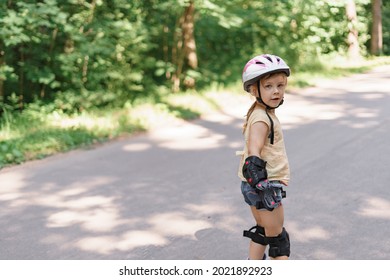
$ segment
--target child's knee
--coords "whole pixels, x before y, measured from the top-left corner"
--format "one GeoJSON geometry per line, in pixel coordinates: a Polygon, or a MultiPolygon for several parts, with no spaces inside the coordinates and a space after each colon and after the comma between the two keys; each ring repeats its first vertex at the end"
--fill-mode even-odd
{"type": "Polygon", "coordinates": [[[283,230],[283,226],[275,225],[265,225],[264,227],[265,231],[265,235],[269,237],[271,237],[278,236],[283,230]]]}
{"type": "Polygon", "coordinates": [[[290,255],[290,241],[288,232],[283,228],[281,233],[278,235],[274,237],[267,237],[267,240],[269,244],[269,256],[273,258],[284,257],[289,257],[290,255]]]}

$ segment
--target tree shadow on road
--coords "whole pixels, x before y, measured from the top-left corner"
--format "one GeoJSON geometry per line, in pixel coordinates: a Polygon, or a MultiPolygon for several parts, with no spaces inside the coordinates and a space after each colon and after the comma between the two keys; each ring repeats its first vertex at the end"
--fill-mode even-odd
{"type": "Polygon", "coordinates": [[[292,185],[289,194],[287,215],[286,219],[295,240],[295,258],[300,259],[390,259],[390,244],[386,235],[390,221],[390,192],[387,187],[387,183],[390,179],[388,168],[390,161],[388,157],[390,149],[387,143],[390,129],[390,115],[388,110],[390,103],[390,75],[384,72],[373,79],[372,74],[359,75],[346,79],[349,85],[343,90],[344,85],[336,82],[321,89],[313,89],[297,98],[312,105],[309,111],[325,105],[331,111],[327,112],[319,111],[310,118],[300,117],[304,124],[292,124],[285,134],[292,170],[292,185]]]}
{"type": "MultiPolygon", "coordinates": [[[[246,108],[240,114],[225,112],[194,121],[166,127],[128,139],[117,140],[93,150],[80,150],[2,170],[0,174],[0,205],[2,209],[0,216],[0,259],[246,259],[248,239],[242,237],[242,230],[254,225],[248,208],[241,196],[237,171],[239,159],[234,152],[243,148],[241,127],[246,108]]],[[[285,104],[280,109],[280,118],[285,127],[285,136],[292,173],[292,179],[285,202],[286,212],[286,225],[292,240],[292,259],[390,259],[390,246],[386,233],[390,218],[390,196],[387,188],[390,147],[387,143],[389,128],[389,74],[366,74],[344,79],[344,83],[349,83],[347,88],[339,82],[288,96],[285,104]]]]}

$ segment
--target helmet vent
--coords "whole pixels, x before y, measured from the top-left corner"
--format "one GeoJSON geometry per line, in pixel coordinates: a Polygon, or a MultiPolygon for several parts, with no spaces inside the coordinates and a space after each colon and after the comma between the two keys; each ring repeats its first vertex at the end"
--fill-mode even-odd
{"type": "Polygon", "coordinates": [[[242,79],[245,92],[248,91],[249,85],[253,84],[264,76],[270,74],[280,72],[284,72],[288,77],[290,74],[290,70],[289,66],[285,63],[283,59],[275,55],[265,54],[254,57],[248,61],[245,66],[242,73],[242,79]]]}
{"type": "Polygon", "coordinates": [[[271,62],[272,62],[272,59],[268,56],[264,56],[265,58],[271,62]]]}

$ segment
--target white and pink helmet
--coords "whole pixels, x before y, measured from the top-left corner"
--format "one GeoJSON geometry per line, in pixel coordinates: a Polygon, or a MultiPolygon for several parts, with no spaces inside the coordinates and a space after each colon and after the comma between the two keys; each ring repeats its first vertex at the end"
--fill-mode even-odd
{"type": "Polygon", "coordinates": [[[290,70],[289,66],[285,63],[283,59],[275,55],[268,54],[264,54],[255,57],[248,61],[243,69],[242,78],[244,90],[249,92],[249,86],[257,81],[262,77],[269,74],[280,72],[284,72],[288,77],[290,74],[290,70]]]}

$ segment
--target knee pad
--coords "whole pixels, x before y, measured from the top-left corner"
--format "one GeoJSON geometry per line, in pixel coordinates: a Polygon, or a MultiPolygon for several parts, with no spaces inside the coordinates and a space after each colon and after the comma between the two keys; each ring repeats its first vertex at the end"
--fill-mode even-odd
{"type": "Polygon", "coordinates": [[[281,256],[285,256],[289,257],[290,255],[290,244],[289,235],[285,229],[284,227],[282,231],[279,235],[275,237],[268,237],[266,238],[270,247],[269,248],[269,256],[274,258],[277,257],[281,256]]]}
{"type": "Polygon", "coordinates": [[[248,237],[249,238],[254,242],[258,244],[264,245],[264,246],[268,245],[267,239],[265,236],[265,232],[264,228],[258,225],[254,226],[248,230],[244,230],[243,235],[244,237],[248,237]]]}

